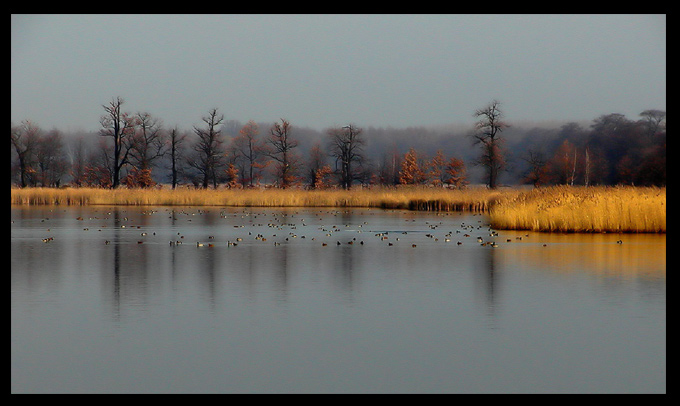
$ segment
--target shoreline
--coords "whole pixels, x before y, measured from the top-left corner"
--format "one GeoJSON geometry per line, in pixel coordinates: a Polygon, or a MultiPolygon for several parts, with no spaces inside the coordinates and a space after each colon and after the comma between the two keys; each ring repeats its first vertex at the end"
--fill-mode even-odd
{"type": "Polygon", "coordinates": [[[492,227],[497,229],[560,232],[666,233],[666,188],[623,186],[550,186],[531,189],[521,188],[503,188],[492,190],[482,187],[471,187],[461,190],[416,186],[406,187],[377,187],[348,190],[332,189],[321,190],[281,189],[157,189],[45,188],[11,188],[11,205],[82,205],[167,206],[289,207],[321,207],[401,209],[405,210],[447,212],[481,212],[489,214],[492,227]]]}

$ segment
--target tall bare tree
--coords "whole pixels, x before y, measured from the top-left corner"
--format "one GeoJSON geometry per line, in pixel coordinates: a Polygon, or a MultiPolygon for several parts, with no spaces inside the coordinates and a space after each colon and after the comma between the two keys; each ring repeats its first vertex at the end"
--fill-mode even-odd
{"type": "Polygon", "coordinates": [[[291,139],[291,127],[290,122],[282,118],[281,123],[275,122],[270,129],[270,136],[267,140],[268,148],[266,155],[273,159],[277,163],[276,168],[276,176],[280,187],[285,188],[289,186],[294,182],[297,163],[297,157],[292,150],[298,146],[298,141],[291,139]]]}
{"type": "Polygon", "coordinates": [[[500,172],[505,166],[505,160],[502,148],[502,138],[500,134],[505,128],[509,127],[503,120],[503,115],[500,109],[500,102],[493,100],[489,105],[484,108],[476,110],[473,115],[479,119],[475,126],[475,131],[472,135],[475,144],[480,144],[482,149],[482,153],[478,163],[486,168],[487,172],[489,188],[494,189],[498,187],[498,177],[500,172]]]}
{"type": "Polygon", "coordinates": [[[112,137],[114,142],[113,148],[112,165],[112,188],[117,188],[120,183],[120,178],[121,170],[128,162],[128,158],[130,150],[130,138],[134,133],[135,126],[133,118],[127,113],[120,110],[125,101],[120,97],[116,97],[107,105],[102,106],[107,113],[100,118],[100,123],[102,127],[99,134],[102,136],[112,137]]]}
{"type": "Polygon", "coordinates": [[[219,127],[224,120],[224,115],[218,116],[217,107],[209,111],[208,116],[201,118],[207,127],[203,128],[194,127],[194,132],[199,137],[193,148],[196,154],[188,160],[188,164],[199,172],[202,176],[202,187],[207,189],[210,181],[212,178],[214,188],[217,188],[217,171],[224,158],[224,151],[222,135],[219,127]]]}
{"type": "Polygon", "coordinates": [[[329,154],[336,159],[336,169],[338,170],[340,178],[340,184],[343,189],[349,190],[354,180],[358,178],[360,174],[357,171],[360,167],[364,159],[363,152],[365,141],[361,134],[363,130],[352,124],[338,128],[332,128],[328,130],[329,140],[329,154]]]}
{"type": "Polygon", "coordinates": [[[183,172],[181,163],[183,160],[184,144],[187,134],[179,131],[177,127],[170,130],[168,138],[168,153],[170,157],[170,168],[171,172],[170,174],[172,189],[175,189],[179,182],[179,175],[183,172]]]}

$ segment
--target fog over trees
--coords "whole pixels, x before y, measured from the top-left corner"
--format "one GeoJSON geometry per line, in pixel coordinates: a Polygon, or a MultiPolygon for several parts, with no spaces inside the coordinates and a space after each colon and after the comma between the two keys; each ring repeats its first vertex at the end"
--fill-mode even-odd
{"type": "Polygon", "coordinates": [[[354,123],[318,130],[282,118],[274,122],[259,122],[228,118],[228,111],[217,108],[209,110],[202,119],[202,125],[187,129],[166,126],[162,118],[154,115],[151,105],[148,112],[126,112],[124,99],[118,97],[103,105],[99,132],[66,132],[60,129],[44,129],[29,119],[11,125],[11,185],[20,187],[37,186],[153,187],[157,185],[203,187],[294,187],[315,188],[336,187],[348,189],[355,186],[417,184],[456,188],[471,184],[481,184],[490,187],[526,184],[536,186],[555,184],[586,185],[666,185],[666,111],[650,109],[642,111],[637,118],[615,113],[596,116],[589,122],[513,122],[512,117],[502,117],[502,104],[495,100],[485,107],[471,106],[470,115],[477,122],[468,125],[424,126],[402,128],[362,126],[354,123]]]}

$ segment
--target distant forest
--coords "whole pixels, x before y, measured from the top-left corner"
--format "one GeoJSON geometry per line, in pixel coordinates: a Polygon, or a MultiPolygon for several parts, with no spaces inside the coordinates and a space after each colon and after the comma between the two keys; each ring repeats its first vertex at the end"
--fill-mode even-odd
{"type": "MultiPolygon", "coordinates": [[[[320,130],[299,126],[284,119],[275,122],[261,123],[228,120],[215,108],[202,118],[202,125],[187,129],[164,126],[162,119],[145,112],[132,113],[124,112],[124,101],[119,98],[103,106],[100,131],[88,133],[66,133],[58,129],[44,129],[29,120],[11,124],[11,185],[22,187],[40,186],[45,187],[81,186],[98,187],[154,187],[158,185],[204,187],[294,187],[315,188],[381,185],[420,184],[458,188],[466,185],[487,183],[483,153],[474,135],[479,129],[473,126],[411,127],[406,128],[345,126],[320,130]]],[[[591,122],[537,123],[513,123],[511,118],[506,118],[496,147],[502,163],[498,177],[500,185],[546,185],[559,184],[582,185],[666,185],[666,112],[658,110],[645,110],[635,119],[615,113],[595,117],[591,122]]]]}

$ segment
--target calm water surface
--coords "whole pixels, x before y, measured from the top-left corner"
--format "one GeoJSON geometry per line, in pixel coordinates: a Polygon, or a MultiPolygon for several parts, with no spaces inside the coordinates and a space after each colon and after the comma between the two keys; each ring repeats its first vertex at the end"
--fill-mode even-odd
{"type": "Polygon", "coordinates": [[[486,217],[479,215],[372,210],[161,207],[11,207],[11,392],[16,393],[485,393],[666,393],[666,235],[558,234],[489,230],[486,217]],[[497,248],[476,242],[496,241],[497,248]]]}

